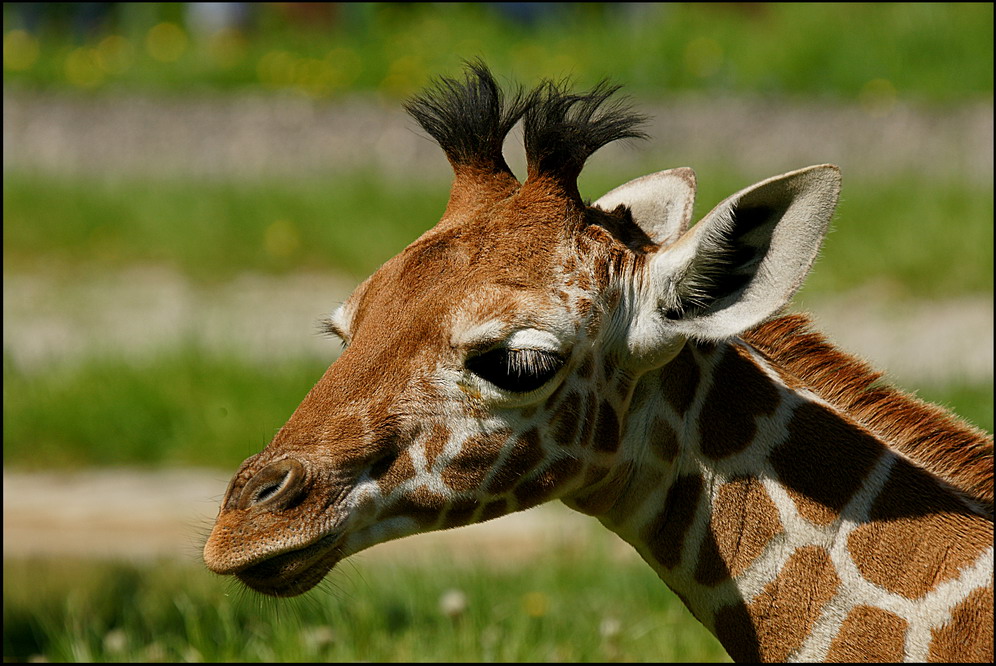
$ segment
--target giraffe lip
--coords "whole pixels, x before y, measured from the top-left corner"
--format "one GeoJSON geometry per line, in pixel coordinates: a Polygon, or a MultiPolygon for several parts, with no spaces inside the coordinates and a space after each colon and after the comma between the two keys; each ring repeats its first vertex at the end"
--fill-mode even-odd
{"type": "Polygon", "coordinates": [[[341,558],[337,545],[338,534],[327,536],[314,543],[293,551],[285,551],[239,570],[235,575],[243,584],[257,592],[278,597],[290,597],[302,594],[316,586],[333,568],[341,558]]]}

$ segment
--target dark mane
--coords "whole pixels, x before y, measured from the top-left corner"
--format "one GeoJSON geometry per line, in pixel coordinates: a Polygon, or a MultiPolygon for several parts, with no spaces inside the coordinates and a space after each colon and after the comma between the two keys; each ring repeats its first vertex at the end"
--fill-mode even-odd
{"type": "Polygon", "coordinates": [[[487,169],[511,173],[502,155],[502,147],[505,137],[525,112],[528,100],[519,89],[508,102],[489,70],[482,62],[468,63],[464,82],[444,77],[436,79],[432,88],[405,102],[405,108],[438,143],[454,166],[479,166],[487,169]]]}
{"type": "Polygon", "coordinates": [[[902,455],[943,480],[980,505],[991,520],[993,514],[994,492],[994,446],[992,437],[960,420],[940,407],[924,402],[894,387],[881,384],[882,373],[874,371],[865,363],[837,349],[821,335],[813,330],[809,318],[803,315],[788,315],[769,321],[743,334],[742,338],[780,369],[801,382],[825,401],[847,414],[902,455]]]}

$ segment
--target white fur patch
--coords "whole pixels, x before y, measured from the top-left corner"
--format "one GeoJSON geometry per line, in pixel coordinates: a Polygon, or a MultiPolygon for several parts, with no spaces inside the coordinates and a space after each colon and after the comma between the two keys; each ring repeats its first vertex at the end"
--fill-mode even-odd
{"type": "Polygon", "coordinates": [[[331,313],[329,319],[340,335],[348,337],[350,333],[350,329],[351,321],[355,308],[350,306],[350,302],[348,301],[340,305],[331,313]]]}
{"type": "Polygon", "coordinates": [[[554,352],[560,352],[562,347],[561,341],[552,333],[530,328],[516,331],[507,338],[506,344],[509,349],[529,349],[554,352]]]}
{"type": "Polygon", "coordinates": [[[499,319],[493,319],[481,322],[472,322],[466,317],[458,317],[451,331],[450,342],[453,347],[460,348],[469,348],[485,342],[496,342],[505,337],[509,324],[499,319]]]}

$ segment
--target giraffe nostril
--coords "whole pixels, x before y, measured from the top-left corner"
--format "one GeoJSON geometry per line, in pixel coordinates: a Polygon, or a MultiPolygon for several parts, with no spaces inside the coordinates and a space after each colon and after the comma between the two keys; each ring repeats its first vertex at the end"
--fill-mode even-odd
{"type": "Polygon", "coordinates": [[[262,503],[274,495],[283,483],[284,479],[282,479],[277,482],[273,482],[268,485],[265,485],[258,489],[255,495],[252,499],[253,503],[258,504],[262,503]]]}
{"type": "Polygon", "coordinates": [[[237,507],[241,509],[256,508],[265,508],[269,510],[279,510],[287,508],[302,496],[304,489],[305,469],[302,463],[294,459],[286,458],[267,465],[253,476],[246,484],[240,494],[237,507]]]}

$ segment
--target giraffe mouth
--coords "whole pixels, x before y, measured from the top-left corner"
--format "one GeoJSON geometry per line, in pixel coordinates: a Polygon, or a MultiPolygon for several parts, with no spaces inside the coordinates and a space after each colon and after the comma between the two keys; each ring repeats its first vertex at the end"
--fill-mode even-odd
{"type": "Polygon", "coordinates": [[[317,585],[333,568],[342,558],[340,551],[336,544],[338,535],[330,535],[304,548],[280,554],[249,566],[235,573],[236,577],[250,589],[270,596],[281,597],[292,597],[305,593],[317,585]]]}

